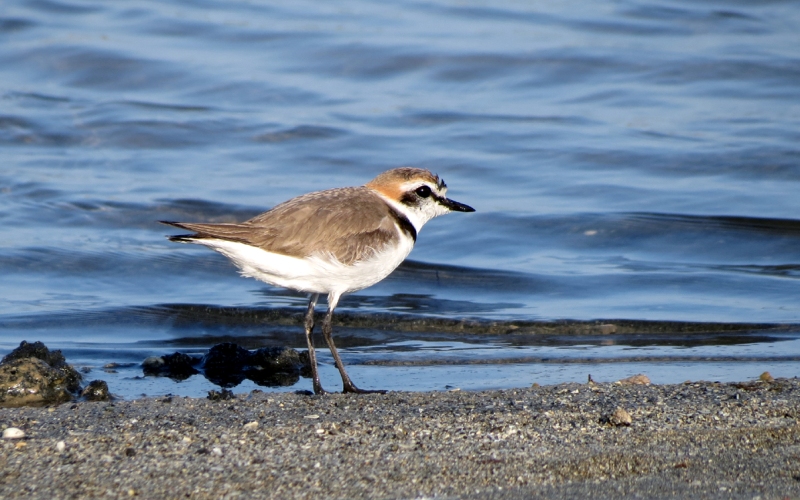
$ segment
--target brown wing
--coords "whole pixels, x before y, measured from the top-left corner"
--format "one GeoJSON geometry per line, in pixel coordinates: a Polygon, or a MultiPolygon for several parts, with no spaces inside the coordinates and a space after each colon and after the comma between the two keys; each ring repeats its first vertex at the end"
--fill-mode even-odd
{"type": "Polygon", "coordinates": [[[397,215],[378,195],[364,187],[334,189],[311,193],[287,201],[245,222],[238,224],[168,223],[195,232],[197,235],[176,237],[180,241],[214,238],[240,242],[258,247],[268,251],[301,258],[314,253],[328,253],[334,256],[341,262],[348,265],[364,259],[381,250],[397,233],[395,222],[397,215]]]}

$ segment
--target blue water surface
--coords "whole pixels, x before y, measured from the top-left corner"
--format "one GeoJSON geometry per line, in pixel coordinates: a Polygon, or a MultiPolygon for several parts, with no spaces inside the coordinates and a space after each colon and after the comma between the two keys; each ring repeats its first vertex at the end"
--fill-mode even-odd
{"type": "MultiPolygon", "coordinates": [[[[701,370],[703,362],[682,360],[648,327],[631,350],[652,347],[663,360],[642,362],[641,370],[669,374],[662,381],[682,381],[683,363],[694,365],[696,378],[747,378],[769,369],[793,377],[800,364],[772,355],[800,356],[794,338],[800,319],[800,46],[800,9],[795,2],[640,1],[547,3],[435,1],[392,4],[362,0],[280,3],[233,1],[170,2],[18,1],[10,0],[0,8],[0,353],[6,353],[23,340],[42,340],[84,364],[137,363],[147,355],[176,349],[174,342],[191,339],[199,353],[221,339],[250,339],[251,345],[305,345],[298,320],[232,325],[214,317],[180,323],[168,305],[179,304],[301,312],[306,298],[239,277],[226,259],[205,249],[171,244],[158,220],[241,221],[305,191],[365,183],[383,170],[407,164],[431,169],[448,181],[449,195],[478,209],[475,214],[452,214],[427,224],[408,262],[380,284],[343,299],[340,311],[377,319],[368,330],[348,332],[344,359],[371,373],[364,378],[394,381],[403,368],[368,364],[377,359],[366,346],[386,346],[398,360],[438,343],[436,320],[482,322],[632,320],[687,323],[779,325],[782,334],[737,341],[758,351],[751,372],[701,370]],[[429,333],[399,330],[376,342],[382,314],[422,316],[434,321],[429,333]],[[401,341],[418,348],[389,349],[401,341]]],[[[549,366],[530,362],[490,365],[497,375],[446,372],[469,364],[424,368],[453,374],[419,376],[431,384],[397,383],[391,389],[438,389],[444,377],[474,388],[507,387],[547,379],[524,371],[549,366]]],[[[502,359],[514,359],[513,348],[500,337],[448,338],[442,351],[458,356],[460,343],[500,348],[502,359]]],[[[734,367],[741,354],[721,339],[708,355],[734,367]]],[[[147,381],[149,389],[118,389],[123,394],[181,391],[181,387],[147,381]]],[[[608,362],[608,378],[626,375],[631,363],[608,362]]],[[[602,342],[589,339],[595,357],[608,356],[602,342]]],[[[461,357],[467,364],[488,354],[479,350],[461,357]]],[[[549,381],[587,378],[582,370],[549,381]]]]}

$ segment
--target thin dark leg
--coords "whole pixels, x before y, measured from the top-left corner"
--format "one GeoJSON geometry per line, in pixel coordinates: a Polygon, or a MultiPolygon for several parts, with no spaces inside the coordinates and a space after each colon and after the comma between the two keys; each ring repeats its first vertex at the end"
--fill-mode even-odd
{"type": "Polygon", "coordinates": [[[332,334],[332,320],[333,312],[338,302],[340,295],[332,293],[328,295],[328,310],[323,322],[322,327],[323,336],[329,347],[341,376],[343,383],[343,393],[379,393],[383,394],[388,391],[383,390],[362,390],[355,386],[347,374],[341,359],[333,341],[332,334]]]}
{"type": "Polygon", "coordinates": [[[306,337],[308,348],[309,359],[312,375],[312,383],[315,394],[325,394],[325,392],[321,385],[317,367],[317,361],[312,336],[312,332],[314,325],[314,312],[315,306],[319,297],[319,294],[311,294],[304,323],[306,337]]]}

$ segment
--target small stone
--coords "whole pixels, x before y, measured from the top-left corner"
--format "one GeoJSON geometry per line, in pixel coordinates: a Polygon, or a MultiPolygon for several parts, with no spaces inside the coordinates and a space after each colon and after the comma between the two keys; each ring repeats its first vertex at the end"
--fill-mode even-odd
{"type": "Polygon", "coordinates": [[[608,423],[615,426],[627,426],[631,425],[632,421],[631,415],[627,411],[622,408],[618,407],[608,418],[608,423]]]}
{"type": "Polygon", "coordinates": [[[175,352],[175,353],[163,356],[152,356],[145,359],[142,363],[142,368],[145,375],[152,376],[165,376],[173,379],[179,381],[187,379],[193,375],[199,373],[195,366],[199,364],[202,359],[193,357],[183,353],[175,352]]]}
{"type": "Polygon", "coordinates": [[[259,424],[258,423],[257,421],[254,421],[244,424],[244,428],[247,430],[253,430],[257,428],[259,424]]]}
{"type": "Polygon", "coordinates": [[[623,385],[649,385],[651,382],[647,376],[643,374],[638,374],[630,377],[619,380],[617,383],[623,385]]]}
{"type": "Polygon", "coordinates": [[[260,385],[274,387],[294,385],[298,380],[305,365],[297,350],[287,347],[267,347],[251,352],[248,359],[248,366],[243,369],[243,375],[260,385]]]}
{"type": "Polygon", "coordinates": [[[19,428],[13,427],[9,427],[3,431],[3,439],[21,439],[25,437],[25,432],[19,428]]]}
{"type": "Polygon", "coordinates": [[[766,382],[772,382],[775,380],[774,379],[771,374],[767,371],[764,371],[759,377],[760,380],[766,382]]]}
{"type": "Polygon", "coordinates": [[[58,441],[56,445],[56,450],[60,453],[65,451],[65,449],[66,445],[64,441],[58,441]]]}
{"type": "Polygon", "coordinates": [[[213,449],[212,447],[211,453],[216,456],[222,456],[222,451],[220,447],[214,447],[213,449]]]}
{"type": "Polygon", "coordinates": [[[204,374],[209,381],[224,388],[233,387],[243,382],[245,375],[241,373],[242,368],[248,365],[250,355],[249,351],[233,343],[228,342],[215,345],[210,349],[203,358],[202,363],[204,374]]]}
{"type": "Polygon", "coordinates": [[[90,401],[107,401],[111,399],[110,396],[108,386],[106,382],[101,380],[94,380],[89,383],[86,388],[82,391],[81,396],[90,401]]]}
{"type": "Polygon", "coordinates": [[[142,363],[143,370],[146,375],[153,374],[159,374],[163,368],[166,364],[166,363],[163,357],[155,356],[150,356],[145,359],[142,363]]]}

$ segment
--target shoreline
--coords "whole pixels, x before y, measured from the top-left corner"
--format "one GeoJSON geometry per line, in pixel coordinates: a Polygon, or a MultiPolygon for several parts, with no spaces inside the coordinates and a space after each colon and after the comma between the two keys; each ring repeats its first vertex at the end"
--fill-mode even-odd
{"type": "Polygon", "coordinates": [[[199,498],[269,497],[278,498],[517,498],[521,496],[631,498],[637,496],[652,498],[800,498],[800,379],[780,379],[739,383],[690,382],[670,385],[566,384],[508,390],[313,396],[255,391],[219,401],[184,397],[160,397],[126,401],[66,403],[55,407],[0,408],[0,427],[18,427],[26,433],[24,439],[0,441],[0,498],[84,497],[199,498]],[[630,424],[614,412],[620,407],[630,416],[630,424]]]}

